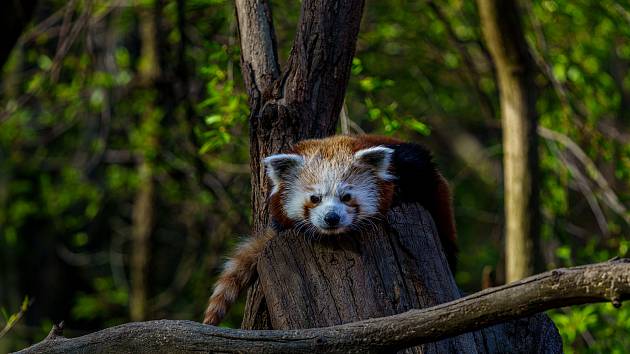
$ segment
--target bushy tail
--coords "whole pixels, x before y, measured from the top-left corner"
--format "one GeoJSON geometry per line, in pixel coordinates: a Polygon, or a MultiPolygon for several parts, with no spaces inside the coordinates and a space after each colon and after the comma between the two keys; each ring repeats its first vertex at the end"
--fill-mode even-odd
{"type": "Polygon", "coordinates": [[[274,233],[272,229],[268,229],[256,237],[252,237],[240,244],[235,251],[233,256],[225,263],[223,272],[220,275],[215,285],[214,290],[208,302],[203,323],[213,325],[218,325],[221,321],[229,308],[236,300],[241,291],[247,287],[250,283],[256,270],[256,266],[258,258],[267,242],[273,237],[274,233]]]}

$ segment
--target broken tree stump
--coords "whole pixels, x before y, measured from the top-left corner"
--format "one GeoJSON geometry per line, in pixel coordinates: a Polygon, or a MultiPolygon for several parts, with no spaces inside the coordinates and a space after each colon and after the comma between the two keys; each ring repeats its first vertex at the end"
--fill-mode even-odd
{"type": "MultiPolygon", "coordinates": [[[[406,204],[391,209],[386,222],[362,233],[312,240],[292,231],[282,233],[272,240],[259,260],[258,269],[259,277],[250,295],[259,305],[256,318],[245,318],[243,328],[252,327],[274,329],[295,329],[321,327],[401,313],[414,308],[425,308],[460,298],[461,294],[448,267],[433,221],[429,213],[418,204],[406,204]]],[[[544,313],[405,350],[411,353],[562,353],[562,343],[554,324],[544,313]]]]}

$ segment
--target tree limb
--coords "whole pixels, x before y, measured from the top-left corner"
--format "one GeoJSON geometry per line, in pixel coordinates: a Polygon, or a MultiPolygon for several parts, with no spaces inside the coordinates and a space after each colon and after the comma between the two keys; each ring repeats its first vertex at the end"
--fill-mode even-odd
{"type": "Polygon", "coordinates": [[[241,48],[243,75],[250,98],[257,99],[269,91],[280,74],[276,44],[275,32],[269,3],[264,0],[236,0],[235,4],[241,41],[241,48]]]}
{"type": "Polygon", "coordinates": [[[602,263],[550,271],[499,287],[490,288],[457,300],[429,308],[410,311],[396,315],[323,328],[278,331],[224,329],[189,321],[164,320],[124,324],[80,337],[67,339],[53,333],[43,341],[18,353],[95,352],[138,353],[151,352],[251,352],[270,353],[289,352],[293,353],[391,351],[438,340],[554,308],[587,303],[610,301],[617,307],[630,296],[630,259],[621,259],[602,263]]]}

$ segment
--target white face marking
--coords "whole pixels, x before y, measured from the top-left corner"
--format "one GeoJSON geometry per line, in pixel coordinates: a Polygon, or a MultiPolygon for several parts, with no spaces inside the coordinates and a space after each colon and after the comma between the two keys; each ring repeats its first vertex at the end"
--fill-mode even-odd
{"type": "MultiPolygon", "coordinates": [[[[278,192],[277,186],[282,182],[283,204],[287,217],[296,222],[298,227],[304,227],[322,234],[334,234],[346,232],[368,219],[377,215],[379,211],[379,195],[378,184],[379,180],[390,180],[394,178],[388,172],[393,150],[385,147],[377,147],[358,151],[353,155],[336,157],[332,160],[324,159],[319,156],[301,157],[301,161],[291,156],[294,168],[291,173],[284,173],[284,179],[272,180],[277,174],[268,173],[274,184],[274,193],[278,192]]],[[[269,169],[271,164],[267,164],[268,157],[265,161],[269,169]]],[[[283,161],[280,165],[285,166],[287,162],[283,161]]],[[[285,154],[282,158],[287,159],[285,154]]]]}

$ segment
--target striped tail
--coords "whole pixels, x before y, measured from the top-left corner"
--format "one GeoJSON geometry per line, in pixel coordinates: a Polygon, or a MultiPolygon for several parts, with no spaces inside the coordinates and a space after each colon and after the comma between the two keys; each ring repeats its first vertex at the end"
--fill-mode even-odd
{"type": "Polygon", "coordinates": [[[242,290],[249,286],[251,281],[253,280],[259,255],[262,253],[267,242],[272,238],[275,233],[272,229],[267,229],[257,237],[252,237],[240,244],[235,251],[233,256],[225,263],[223,272],[220,275],[216,283],[212,294],[208,301],[208,305],[205,311],[204,324],[218,325],[221,321],[230,307],[237,299],[242,290]]]}

